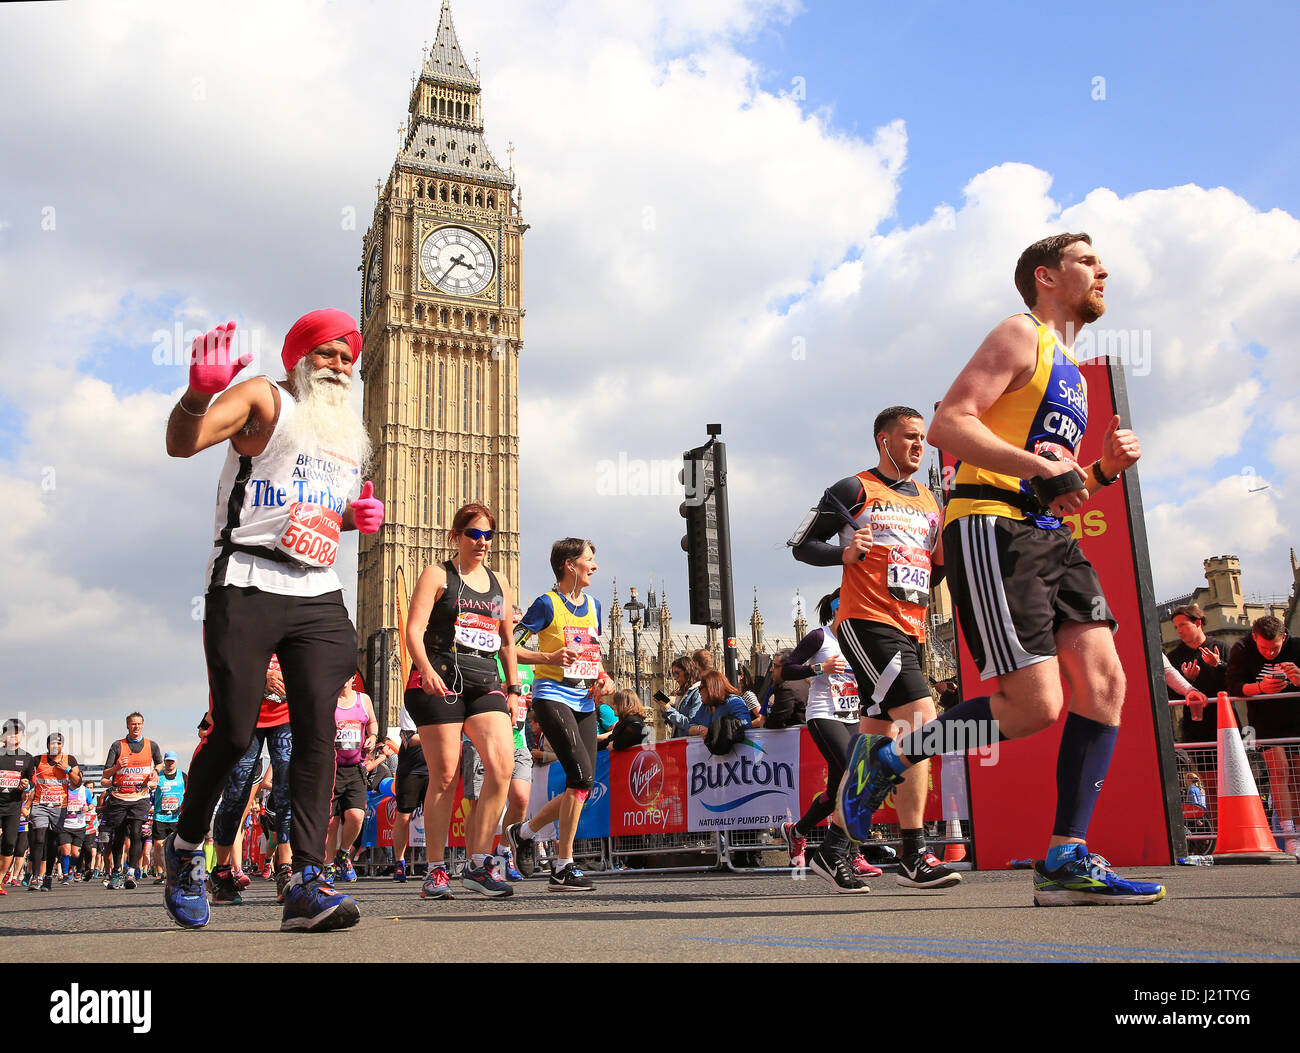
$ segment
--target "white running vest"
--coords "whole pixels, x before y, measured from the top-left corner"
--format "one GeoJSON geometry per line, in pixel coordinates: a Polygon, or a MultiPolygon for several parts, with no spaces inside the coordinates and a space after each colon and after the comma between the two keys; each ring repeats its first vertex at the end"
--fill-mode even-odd
{"type": "Polygon", "coordinates": [[[353,459],[333,451],[284,450],[270,457],[275,433],[295,412],[296,400],[278,385],[280,412],[266,451],[257,456],[244,456],[229,446],[217,490],[213,549],[205,573],[205,590],[223,586],[248,587],[280,595],[317,596],[342,589],[333,565],[337,555],[338,535],[336,520],[340,520],[351,496],[359,492],[359,466],[353,459]],[[284,552],[295,562],[281,562],[268,555],[223,551],[222,542],[284,552]]]}
{"type": "MultiPolygon", "coordinates": [[[[813,677],[809,682],[809,690],[806,708],[806,719],[835,719],[848,723],[857,724],[860,705],[858,689],[852,668],[846,664],[843,674],[824,674],[813,677]]],[[[805,664],[812,666],[834,657],[842,657],[842,652],[830,627],[822,627],[823,641],[821,647],[805,664]]]]}

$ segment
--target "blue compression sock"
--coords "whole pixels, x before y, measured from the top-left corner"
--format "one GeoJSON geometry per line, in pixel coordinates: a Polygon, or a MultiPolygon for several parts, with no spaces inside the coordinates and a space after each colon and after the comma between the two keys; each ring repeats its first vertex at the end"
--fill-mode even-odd
{"type": "Polygon", "coordinates": [[[985,746],[1005,740],[992,713],[989,697],[980,697],[960,702],[917,730],[899,738],[890,749],[881,750],[881,755],[899,775],[903,773],[901,762],[894,768],[894,760],[901,755],[913,764],[928,757],[985,746]]]}
{"type": "Polygon", "coordinates": [[[1053,835],[1084,838],[1098,797],[1110,764],[1119,730],[1117,726],[1104,725],[1072,712],[1067,718],[1059,747],[1057,770],[1057,787],[1058,799],[1053,835]]]}

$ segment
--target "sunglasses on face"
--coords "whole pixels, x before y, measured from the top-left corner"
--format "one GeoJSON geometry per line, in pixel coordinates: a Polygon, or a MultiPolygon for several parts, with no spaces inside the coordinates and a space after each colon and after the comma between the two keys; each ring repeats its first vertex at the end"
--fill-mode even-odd
{"type": "Polygon", "coordinates": [[[494,533],[492,530],[483,530],[476,528],[467,528],[463,531],[463,535],[475,541],[491,541],[494,533]]]}

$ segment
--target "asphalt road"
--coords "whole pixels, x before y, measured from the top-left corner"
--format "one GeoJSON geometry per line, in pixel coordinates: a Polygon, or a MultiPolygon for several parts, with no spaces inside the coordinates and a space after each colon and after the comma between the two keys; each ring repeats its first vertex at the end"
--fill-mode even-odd
{"type": "Polygon", "coordinates": [[[147,881],[133,891],[106,891],[99,883],[62,887],[40,894],[19,889],[0,899],[0,937],[11,961],[324,962],[838,962],[1300,962],[1300,866],[1132,868],[1125,875],[1163,880],[1170,892],[1163,902],[1146,907],[1034,909],[1028,871],[965,873],[962,886],[942,893],[898,888],[890,874],[872,880],[869,895],[838,895],[813,875],[797,881],[788,873],[597,876],[597,889],[583,894],[550,893],[540,877],[518,884],[512,898],[492,901],[459,889],[454,901],[424,902],[417,883],[366,878],[347,888],[360,905],[364,917],[356,928],[333,934],[281,934],[273,884],[255,878],[242,907],[213,907],[213,920],[205,930],[184,932],[171,924],[161,905],[161,890],[147,881]]]}

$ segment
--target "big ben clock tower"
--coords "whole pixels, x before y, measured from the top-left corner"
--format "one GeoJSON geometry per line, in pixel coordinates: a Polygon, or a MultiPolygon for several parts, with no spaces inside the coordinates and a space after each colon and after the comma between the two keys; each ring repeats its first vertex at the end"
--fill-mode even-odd
{"type": "MultiPolygon", "coordinates": [[[[364,417],[375,451],[371,477],[387,511],[380,532],[360,538],[357,624],[362,647],[376,630],[394,630],[398,624],[396,570],[402,567],[408,595],[423,567],[453,555],[445,540],[455,511],[467,501],[480,501],[493,511],[497,523],[488,565],[519,584],[518,433],[518,358],[521,347],[521,247],[524,230],[512,175],[497,165],[484,138],[478,74],[467,65],[453,27],[449,2],[443,1],[436,38],[412,90],[405,139],[377,202],[361,253],[364,417]]],[[[395,657],[389,675],[390,721],[395,721],[403,688],[395,657]]],[[[389,635],[393,656],[399,652],[395,632],[389,635]]]]}

